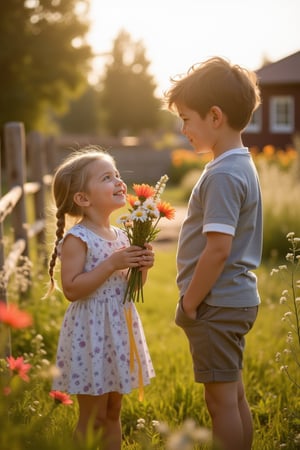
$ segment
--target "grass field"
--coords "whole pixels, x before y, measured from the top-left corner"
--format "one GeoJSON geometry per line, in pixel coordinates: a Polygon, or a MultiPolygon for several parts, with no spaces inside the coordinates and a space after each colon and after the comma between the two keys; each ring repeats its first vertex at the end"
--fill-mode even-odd
{"type": "MultiPolygon", "coordinates": [[[[203,398],[202,385],[194,383],[191,362],[187,342],[183,333],[174,323],[174,313],[177,300],[177,289],[175,283],[175,243],[156,247],[156,266],[151,270],[145,290],[145,302],[137,306],[143,321],[145,332],[157,375],[145,389],[145,401],[139,402],[136,390],[124,398],[122,417],[125,450],[177,448],[166,446],[166,440],[153,425],[153,421],[168,425],[171,435],[179,439],[186,437],[186,419],[193,419],[197,426],[209,428],[210,424],[203,398]]],[[[77,407],[76,402],[72,406],[59,405],[54,407],[49,398],[51,367],[48,363],[53,363],[61,317],[68,303],[58,294],[47,300],[40,300],[43,289],[43,278],[40,274],[41,280],[33,283],[32,294],[26,301],[26,307],[34,316],[34,325],[31,329],[13,330],[13,355],[24,355],[33,366],[29,383],[22,383],[15,378],[12,384],[12,394],[3,398],[0,407],[0,418],[4,420],[7,426],[2,428],[0,442],[1,450],[72,449],[69,439],[76,421],[77,407]],[[11,413],[8,421],[6,415],[7,407],[11,413]]],[[[287,325],[281,319],[285,311],[279,301],[283,289],[287,288],[286,283],[279,277],[269,275],[272,267],[262,266],[258,271],[262,303],[256,324],[248,336],[245,357],[244,379],[254,419],[255,433],[254,450],[293,449],[299,448],[297,441],[300,431],[300,414],[299,391],[284,372],[279,369],[283,362],[276,362],[276,354],[283,351],[286,346],[287,325]]],[[[293,357],[288,353],[290,374],[297,378],[299,369],[293,362],[293,357]]],[[[186,448],[211,448],[203,444],[202,446],[191,446],[186,448]]],[[[92,444],[86,443],[81,450],[92,448],[92,444]]]]}

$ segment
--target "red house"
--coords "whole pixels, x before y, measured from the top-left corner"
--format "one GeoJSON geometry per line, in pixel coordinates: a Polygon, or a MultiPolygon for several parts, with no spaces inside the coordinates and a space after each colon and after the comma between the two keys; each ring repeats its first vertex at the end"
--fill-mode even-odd
{"type": "Polygon", "coordinates": [[[243,134],[243,140],[245,145],[250,147],[255,146],[261,149],[267,145],[272,145],[276,148],[286,149],[284,148],[294,145],[293,139],[296,133],[300,133],[300,51],[278,61],[264,66],[256,71],[261,92],[262,103],[258,109],[254,114],[251,122],[245,130],[243,134]]]}

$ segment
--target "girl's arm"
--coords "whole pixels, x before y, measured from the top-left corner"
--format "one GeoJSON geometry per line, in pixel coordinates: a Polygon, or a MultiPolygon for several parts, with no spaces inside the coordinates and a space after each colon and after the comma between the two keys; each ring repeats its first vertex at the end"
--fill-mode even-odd
{"type": "Polygon", "coordinates": [[[136,246],[131,246],[115,252],[105,260],[98,264],[93,270],[86,272],[84,270],[87,248],[85,243],[80,239],[70,234],[64,240],[61,251],[61,281],[64,294],[69,301],[74,301],[86,297],[102,285],[113,272],[131,267],[139,267],[142,262],[142,258],[148,250],[142,249],[136,246]]]}
{"type": "Polygon", "coordinates": [[[231,250],[233,236],[226,234],[213,232],[209,232],[207,235],[207,243],[205,248],[201,254],[196,266],[193,276],[184,296],[182,305],[186,315],[194,319],[197,313],[197,308],[212,288],[223,270],[225,262],[229,255],[231,250]]]}

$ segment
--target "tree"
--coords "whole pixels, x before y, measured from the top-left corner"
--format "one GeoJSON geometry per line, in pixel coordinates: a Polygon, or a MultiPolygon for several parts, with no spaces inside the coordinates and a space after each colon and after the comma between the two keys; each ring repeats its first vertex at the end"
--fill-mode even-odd
{"type": "Polygon", "coordinates": [[[27,129],[42,129],[49,115],[49,111],[58,111],[65,108],[70,98],[75,95],[86,82],[86,74],[92,54],[89,46],[85,44],[84,37],[89,25],[85,14],[81,11],[80,17],[78,9],[79,5],[87,7],[90,0],[34,0],[10,0],[0,2],[0,84],[1,88],[0,105],[0,125],[8,121],[23,121],[27,129]]]}
{"type": "Polygon", "coordinates": [[[80,134],[95,134],[101,131],[102,113],[103,113],[99,107],[99,93],[94,86],[89,85],[80,97],[70,102],[70,110],[62,117],[57,120],[63,132],[66,132],[80,134]]]}
{"type": "Polygon", "coordinates": [[[141,41],[134,42],[126,31],[121,31],[118,35],[113,44],[112,55],[111,54],[112,62],[106,65],[105,72],[102,82],[102,101],[101,106],[107,114],[106,125],[109,131],[116,135],[125,129],[127,133],[137,133],[145,129],[152,129],[156,127],[158,123],[158,115],[160,103],[154,94],[156,87],[153,77],[148,72],[149,62],[146,58],[145,53],[145,49],[141,41]]]}

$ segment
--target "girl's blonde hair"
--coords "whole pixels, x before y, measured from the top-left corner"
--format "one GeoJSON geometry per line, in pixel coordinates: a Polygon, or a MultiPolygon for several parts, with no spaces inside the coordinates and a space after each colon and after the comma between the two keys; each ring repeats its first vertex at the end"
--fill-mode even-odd
{"type": "Polygon", "coordinates": [[[75,192],[86,192],[89,173],[89,164],[97,160],[109,160],[115,167],[115,162],[112,156],[98,146],[86,146],[80,150],[72,152],[70,156],[64,160],[56,170],[53,178],[52,187],[52,194],[56,207],[56,238],[52,254],[50,259],[48,272],[50,277],[50,285],[49,290],[46,296],[50,294],[55,289],[54,270],[58,254],[58,245],[63,237],[66,225],[66,215],[73,217],[78,219],[82,217],[82,210],[73,200],[75,192]]]}

